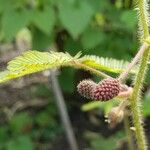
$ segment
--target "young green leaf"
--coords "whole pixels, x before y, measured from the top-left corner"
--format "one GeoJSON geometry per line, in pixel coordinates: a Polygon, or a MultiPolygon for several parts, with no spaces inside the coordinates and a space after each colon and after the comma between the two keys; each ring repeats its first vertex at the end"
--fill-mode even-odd
{"type": "Polygon", "coordinates": [[[55,52],[44,52],[32,51],[28,51],[22,54],[22,55],[17,57],[8,63],[7,70],[3,72],[0,73],[0,82],[4,82],[11,79],[23,76],[29,74],[44,70],[56,67],[65,66],[69,66],[71,62],[79,57],[80,56],[79,52],[75,57],[73,57],[67,53],[55,52]]]}
{"type": "Polygon", "coordinates": [[[55,15],[53,9],[50,7],[46,7],[45,9],[41,10],[37,10],[33,11],[33,22],[35,25],[37,27],[46,34],[49,35],[49,32],[50,34],[55,24],[55,15]]]}
{"type": "MultiPolygon", "coordinates": [[[[80,60],[80,62],[84,64],[93,68],[109,72],[115,73],[119,73],[124,71],[128,66],[129,62],[122,60],[118,60],[111,58],[105,58],[92,55],[87,55],[83,57],[80,60]]],[[[137,67],[136,67],[132,69],[131,72],[132,73],[134,73],[132,74],[136,73],[137,67]]]]}
{"type": "Polygon", "coordinates": [[[73,38],[77,38],[85,29],[90,22],[91,19],[93,14],[93,10],[91,6],[90,6],[88,2],[81,0],[83,1],[79,1],[77,5],[73,5],[69,3],[66,3],[64,2],[59,5],[59,17],[62,24],[68,31],[72,36],[73,38]]]}
{"type": "MultiPolygon", "coordinates": [[[[81,58],[79,58],[81,54],[80,52],[78,53],[73,57],[69,54],[68,53],[56,52],[51,51],[51,52],[28,51],[27,51],[20,56],[17,57],[8,63],[7,70],[0,72],[0,83],[3,82],[7,81],[11,79],[16,78],[29,74],[57,67],[66,66],[71,66],[76,68],[80,68],[78,65],[78,64],[72,62],[78,62],[82,65],[83,64],[92,68],[93,68],[106,71],[109,72],[117,73],[121,72],[126,69],[127,65],[128,67],[128,62],[121,61],[114,59],[110,58],[106,58],[94,56],[93,55],[89,56],[88,55],[81,58]]],[[[136,73],[136,69],[134,69],[130,72],[135,73],[136,73]]]]}
{"type": "Polygon", "coordinates": [[[30,17],[30,12],[26,10],[9,10],[5,12],[2,17],[2,30],[4,33],[4,37],[7,41],[11,41],[14,38],[18,31],[27,26],[30,22],[31,16],[30,17]]]}

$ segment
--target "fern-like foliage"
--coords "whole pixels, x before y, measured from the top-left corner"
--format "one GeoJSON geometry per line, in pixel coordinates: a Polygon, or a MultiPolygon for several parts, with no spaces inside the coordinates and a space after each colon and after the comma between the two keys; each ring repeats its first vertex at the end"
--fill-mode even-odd
{"type": "MultiPolygon", "coordinates": [[[[57,52],[46,52],[32,51],[28,51],[22,54],[22,55],[15,58],[11,61],[9,62],[6,70],[2,72],[0,72],[0,83],[7,81],[11,79],[16,78],[29,74],[57,67],[65,66],[69,66],[77,68],[81,68],[75,63],[74,64],[75,61],[90,67],[93,68],[106,71],[109,72],[119,73],[123,71],[127,67],[129,63],[128,62],[120,61],[115,59],[109,58],[105,58],[94,56],[85,56],[80,58],[81,54],[80,52],[76,55],[74,57],[67,53],[57,52]]],[[[131,73],[136,73],[136,69],[135,69],[131,71],[133,72],[131,73]]]]}
{"type": "MultiPolygon", "coordinates": [[[[128,67],[129,63],[129,62],[122,60],[118,60],[111,58],[107,58],[99,57],[92,55],[88,55],[84,56],[84,57],[80,59],[80,62],[88,66],[92,67],[96,69],[105,71],[115,73],[120,73],[122,72],[128,67]]],[[[137,66],[135,67],[131,70],[132,75],[133,74],[135,74],[137,70],[137,66]]]]}
{"type": "Polygon", "coordinates": [[[44,52],[32,51],[28,51],[22,54],[22,55],[17,57],[8,63],[7,70],[0,73],[0,83],[15,78],[23,76],[29,74],[44,70],[49,69],[56,67],[65,66],[69,66],[72,61],[76,59],[80,56],[80,53],[79,53],[74,57],[73,57],[67,53],[57,52],[44,52]]]}

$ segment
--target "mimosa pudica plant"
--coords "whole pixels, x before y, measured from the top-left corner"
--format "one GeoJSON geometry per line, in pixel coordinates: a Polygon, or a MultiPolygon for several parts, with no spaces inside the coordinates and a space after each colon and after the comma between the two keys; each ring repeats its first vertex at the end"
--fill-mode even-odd
{"type": "Polygon", "coordinates": [[[130,63],[122,60],[118,60],[111,58],[105,58],[92,55],[88,55],[81,57],[81,52],[72,57],[69,53],[55,52],[54,51],[48,52],[40,52],[35,50],[31,50],[26,52],[9,62],[5,71],[0,72],[0,83],[8,81],[12,79],[24,76],[33,73],[49,69],[63,67],[72,67],[76,69],[82,69],[87,70],[96,75],[105,78],[98,83],[93,82],[95,81],[85,79],[78,84],[77,89],[81,96],[98,101],[102,101],[107,102],[107,101],[117,97],[117,98],[121,99],[120,104],[112,109],[108,114],[108,118],[107,122],[110,124],[117,123],[123,119],[126,106],[130,106],[131,110],[135,136],[136,137],[137,145],[139,150],[148,150],[142,120],[143,120],[141,108],[141,91],[146,74],[147,70],[150,53],[150,46],[149,27],[148,0],[136,0],[135,4],[138,16],[139,24],[139,37],[141,45],[137,53],[133,59],[130,63]],[[134,75],[133,87],[128,87],[125,82],[129,74],[134,75]],[[111,72],[119,75],[115,78],[108,75],[107,72],[111,72]]]}

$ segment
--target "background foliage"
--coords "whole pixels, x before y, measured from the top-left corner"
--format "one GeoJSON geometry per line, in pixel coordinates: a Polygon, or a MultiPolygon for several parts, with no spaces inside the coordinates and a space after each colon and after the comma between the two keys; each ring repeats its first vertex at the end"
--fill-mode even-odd
{"type": "MultiPolygon", "coordinates": [[[[137,50],[137,23],[136,12],[132,10],[133,8],[133,2],[129,0],[63,0],[0,0],[0,41],[1,45],[6,44],[15,44],[20,39],[31,42],[31,49],[35,49],[41,51],[46,51],[51,48],[52,45],[56,45],[57,49],[62,52],[66,51],[71,54],[74,55],[81,51],[85,55],[91,54],[93,55],[123,59],[128,61],[133,57],[137,50]]],[[[22,99],[27,92],[27,99],[30,100],[38,97],[43,100],[48,99],[48,105],[40,108],[33,109],[29,108],[22,111],[18,111],[8,120],[1,121],[0,132],[0,149],[13,150],[20,150],[29,149],[27,150],[40,149],[57,149],[56,145],[60,145],[60,149],[64,143],[61,137],[64,133],[63,127],[60,124],[57,110],[48,84],[37,83],[28,89],[22,89],[25,94],[20,94],[22,99]]],[[[116,150],[116,139],[124,137],[123,127],[118,127],[113,130],[107,128],[103,117],[102,112],[106,112],[112,107],[111,103],[102,106],[100,103],[91,103],[87,105],[87,100],[83,101],[76,92],[76,84],[81,80],[85,78],[94,78],[95,80],[99,80],[97,77],[93,76],[86,72],[73,70],[75,69],[66,68],[60,70],[59,81],[65,97],[68,107],[70,116],[74,127],[76,131],[78,141],[82,141],[79,145],[80,149],[87,149],[91,150],[108,149],[113,146],[116,150]],[[108,130],[105,133],[103,129],[108,130]],[[95,134],[98,130],[99,134],[95,134]],[[78,135],[81,131],[82,135],[78,135]],[[96,141],[104,141],[100,143],[96,141]],[[95,113],[95,108],[97,108],[95,113]]],[[[150,100],[149,87],[150,79],[147,78],[144,91],[147,90],[144,103],[144,115],[148,117],[150,114],[149,106],[150,100]]],[[[0,50],[1,55],[6,52],[4,51],[0,50]]],[[[5,100],[9,98],[6,97],[0,97],[5,100]]],[[[8,96],[10,93],[8,88],[5,89],[8,90],[8,96]]],[[[16,100],[20,99],[15,97],[16,100]]],[[[20,92],[18,89],[16,92],[20,92]]]]}

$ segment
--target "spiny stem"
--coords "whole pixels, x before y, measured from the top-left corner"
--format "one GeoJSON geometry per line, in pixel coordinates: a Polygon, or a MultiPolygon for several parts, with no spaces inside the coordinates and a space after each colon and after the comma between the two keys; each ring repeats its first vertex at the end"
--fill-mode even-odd
{"type": "Polygon", "coordinates": [[[147,63],[149,59],[149,53],[150,49],[147,49],[144,53],[142,58],[138,73],[135,80],[135,84],[133,89],[133,93],[131,97],[131,101],[130,101],[132,113],[133,121],[135,128],[136,129],[135,132],[136,137],[138,146],[139,148],[139,150],[146,150],[147,148],[146,144],[146,140],[143,127],[142,124],[142,115],[140,106],[141,106],[140,98],[139,98],[141,94],[141,90],[145,76],[147,68],[147,63]]]}
{"type": "MultiPolygon", "coordinates": [[[[144,52],[142,57],[141,60],[138,72],[136,76],[134,85],[133,90],[132,96],[131,97],[130,104],[132,112],[133,123],[135,128],[135,134],[137,141],[138,149],[141,150],[147,150],[146,139],[143,126],[142,125],[142,118],[140,97],[141,93],[141,88],[142,88],[146,73],[148,60],[149,60],[149,56],[150,48],[146,48],[144,52]]],[[[144,39],[148,37],[149,36],[148,21],[148,13],[146,9],[147,9],[147,1],[145,0],[138,0],[137,2],[137,6],[139,10],[139,17],[141,28],[143,32],[143,35],[144,39]]]]}
{"type": "Polygon", "coordinates": [[[81,63],[77,61],[73,61],[72,63],[75,67],[79,68],[84,69],[93,73],[104,78],[112,78],[112,77],[102,72],[88,66],[81,63]]]}
{"type": "Polygon", "coordinates": [[[128,144],[129,150],[134,150],[134,145],[132,135],[130,128],[129,119],[125,113],[124,120],[124,126],[127,136],[128,144]]]}
{"type": "Polygon", "coordinates": [[[137,7],[139,12],[139,26],[140,30],[144,33],[141,34],[141,36],[144,36],[140,38],[144,38],[144,39],[148,37],[149,35],[149,27],[148,29],[149,24],[149,20],[148,9],[148,1],[146,0],[137,0],[136,3],[137,3],[137,7]]]}

